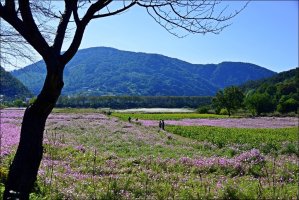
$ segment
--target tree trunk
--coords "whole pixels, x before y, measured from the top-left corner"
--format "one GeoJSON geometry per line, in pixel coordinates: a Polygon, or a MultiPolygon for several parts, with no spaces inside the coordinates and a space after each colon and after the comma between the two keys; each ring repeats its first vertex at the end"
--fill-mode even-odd
{"type": "Polygon", "coordinates": [[[231,116],[231,111],[232,110],[228,109],[227,108],[229,117],[231,116]]]}
{"type": "Polygon", "coordinates": [[[41,92],[34,103],[25,110],[22,125],[19,145],[13,161],[10,167],[7,181],[5,185],[4,199],[14,199],[27,200],[37,178],[37,175],[43,153],[43,134],[47,117],[51,112],[54,107],[57,100],[60,95],[63,85],[63,67],[58,67],[58,66],[51,68],[57,70],[51,70],[47,64],[48,73],[47,74],[44,85],[41,92]]]}

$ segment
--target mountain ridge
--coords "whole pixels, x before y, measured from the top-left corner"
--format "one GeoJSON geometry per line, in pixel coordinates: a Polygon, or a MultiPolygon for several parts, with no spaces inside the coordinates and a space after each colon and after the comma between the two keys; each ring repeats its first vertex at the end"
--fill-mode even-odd
{"type": "Polygon", "coordinates": [[[296,68],[285,71],[278,73],[273,76],[266,78],[254,81],[250,81],[243,83],[245,84],[240,85],[240,87],[243,91],[256,90],[260,87],[260,88],[267,85],[272,87],[276,85],[291,84],[295,85],[295,88],[299,86],[299,67],[296,67],[296,68]]]}
{"type": "MultiPolygon", "coordinates": [[[[248,80],[255,80],[272,76],[277,73],[272,71],[250,63],[234,62],[224,62],[217,64],[192,64],[182,60],[158,54],[124,51],[109,47],[93,47],[91,48],[79,50],[72,60],[67,64],[64,74],[64,80],[65,84],[62,95],[122,95],[157,96],[210,96],[215,94],[217,90],[232,85],[239,85],[248,80]]],[[[38,94],[46,74],[46,70],[43,60],[11,73],[25,84],[34,94],[38,94]]]]}
{"type": "Polygon", "coordinates": [[[31,97],[32,95],[32,94],[19,80],[14,77],[2,67],[0,65],[0,95],[3,95],[3,99],[4,101],[9,100],[13,100],[18,98],[31,97]]]}

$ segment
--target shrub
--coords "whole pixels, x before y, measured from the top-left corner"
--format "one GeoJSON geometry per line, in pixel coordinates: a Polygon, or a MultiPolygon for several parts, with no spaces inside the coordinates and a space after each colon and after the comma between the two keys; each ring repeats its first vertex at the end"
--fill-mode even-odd
{"type": "Polygon", "coordinates": [[[25,104],[27,103],[23,102],[24,101],[20,99],[16,99],[13,103],[14,106],[19,107],[23,107],[27,105],[25,104]]]}
{"type": "Polygon", "coordinates": [[[288,154],[292,155],[290,154],[294,154],[298,156],[299,156],[299,151],[297,145],[296,145],[293,143],[286,143],[283,147],[283,148],[281,152],[283,154],[288,154]]]}
{"type": "Polygon", "coordinates": [[[283,97],[281,101],[280,99],[280,102],[277,107],[277,110],[281,113],[293,112],[297,112],[298,107],[299,105],[298,101],[294,100],[296,99],[290,98],[285,100],[283,97]]]}
{"type": "Polygon", "coordinates": [[[31,105],[36,101],[37,97],[35,96],[36,97],[32,97],[29,101],[29,105],[31,105]]]}
{"type": "Polygon", "coordinates": [[[274,111],[275,107],[275,104],[272,99],[268,94],[262,93],[254,93],[254,94],[246,96],[245,103],[247,107],[252,113],[253,115],[255,114],[259,115],[262,113],[266,113],[274,111]]]}
{"type": "Polygon", "coordinates": [[[6,180],[8,175],[8,170],[6,168],[0,167],[0,183],[5,183],[6,180]]]}
{"type": "Polygon", "coordinates": [[[219,113],[221,115],[228,115],[228,110],[226,108],[222,108],[219,113]]]}
{"type": "Polygon", "coordinates": [[[207,106],[201,106],[203,107],[199,107],[197,110],[198,113],[203,114],[208,114],[209,112],[209,107],[207,106]]]}
{"type": "Polygon", "coordinates": [[[227,185],[224,191],[224,193],[221,199],[228,200],[233,200],[246,199],[250,199],[249,197],[245,197],[247,196],[241,192],[240,188],[239,188],[236,186],[232,186],[228,185],[228,187],[227,185]]]}

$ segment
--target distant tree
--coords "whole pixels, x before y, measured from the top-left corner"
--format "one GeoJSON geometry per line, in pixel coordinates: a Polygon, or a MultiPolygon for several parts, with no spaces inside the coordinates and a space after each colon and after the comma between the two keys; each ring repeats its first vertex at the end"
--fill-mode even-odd
{"type": "Polygon", "coordinates": [[[197,108],[197,112],[201,114],[207,114],[208,113],[210,108],[208,107],[210,106],[199,106],[201,107],[197,108]]]}
{"type": "MultiPolygon", "coordinates": [[[[187,31],[185,33],[198,33],[202,34],[209,33],[220,33],[223,29],[229,25],[228,21],[237,15],[244,8],[231,12],[227,12],[227,6],[220,7],[224,3],[220,1],[190,0],[125,0],[120,1],[106,0],[64,0],[64,9],[54,8],[57,1],[1,0],[0,5],[1,28],[5,25],[10,28],[8,31],[1,31],[1,45],[10,45],[19,44],[26,45],[21,47],[29,47],[29,51],[33,48],[43,59],[46,65],[47,72],[43,87],[35,102],[27,108],[24,115],[22,124],[20,142],[13,161],[10,167],[9,173],[5,188],[4,199],[28,199],[31,190],[36,179],[38,170],[43,153],[43,133],[46,121],[57,101],[64,84],[63,79],[63,72],[66,65],[73,57],[79,49],[87,25],[94,19],[104,18],[122,13],[135,5],[145,9],[148,14],[160,25],[170,33],[179,36],[184,36],[179,30],[187,31]],[[66,35],[70,35],[70,46],[62,53],[62,47],[65,41],[66,35]],[[73,34],[69,30],[74,30],[73,34]]],[[[1,55],[9,56],[9,50],[14,48],[14,54],[21,50],[15,46],[12,48],[5,48],[7,52],[2,52],[3,48],[1,48],[1,55]]]]}
{"type": "Polygon", "coordinates": [[[286,83],[284,84],[280,84],[278,87],[278,91],[280,95],[288,95],[292,93],[296,93],[297,92],[297,88],[296,83],[286,83]]]}
{"type": "Polygon", "coordinates": [[[271,96],[272,96],[272,97],[276,95],[277,89],[278,88],[274,85],[271,85],[267,87],[265,92],[271,96]]]}
{"type": "Polygon", "coordinates": [[[260,93],[265,93],[268,87],[269,87],[269,82],[268,84],[267,82],[262,84],[258,87],[257,91],[260,93]]]}
{"type": "Polygon", "coordinates": [[[15,99],[17,100],[13,101],[13,105],[17,107],[22,107],[27,105],[22,101],[24,100],[19,99],[15,99]]]}
{"type": "Polygon", "coordinates": [[[277,111],[281,113],[295,112],[296,113],[298,112],[299,102],[295,99],[291,97],[285,96],[283,96],[280,100],[278,105],[277,106],[277,111]]]}
{"type": "Polygon", "coordinates": [[[271,112],[275,110],[275,104],[272,99],[270,95],[265,93],[254,93],[246,96],[245,100],[245,104],[248,109],[250,110],[253,115],[258,115],[258,116],[262,113],[266,113],[271,112]]]}
{"type": "Polygon", "coordinates": [[[244,95],[241,90],[237,87],[233,86],[226,88],[222,91],[223,90],[218,91],[212,101],[213,101],[213,105],[220,110],[222,109],[220,108],[225,108],[227,111],[229,116],[231,116],[232,111],[236,109],[241,108],[243,103],[244,95]]]}
{"type": "Polygon", "coordinates": [[[29,104],[30,105],[31,105],[36,101],[37,97],[35,96],[31,98],[30,97],[29,104]]]}

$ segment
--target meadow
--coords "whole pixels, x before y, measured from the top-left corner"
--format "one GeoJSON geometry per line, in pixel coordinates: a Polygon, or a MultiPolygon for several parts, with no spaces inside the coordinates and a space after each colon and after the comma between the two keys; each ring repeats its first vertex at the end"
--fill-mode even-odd
{"type": "Polygon", "coordinates": [[[136,119],[151,120],[170,120],[189,119],[195,119],[202,118],[200,119],[222,118],[228,118],[228,116],[226,115],[207,114],[191,113],[144,113],[140,112],[134,113],[136,112],[130,113],[125,113],[117,112],[113,112],[112,115],[113,116],[117,117],[124,120],[128,120],[129,117],[136,120],[136,119]]]}
{"type": "MultiPolygon", "coordinates": [[[[47,122],[44,140],[44,154],[35,188],[29,199],[180,199],[298,199],[298,127],[266,128],[246,128],[203,126],[166,125],[166,131],[161,130],[156,126],[146,126],[139,122],[142,119],[158,120],[165,119],[170,116],[181,116],[173,119],[184,120],[183,113],[165,114],[147,114],[148,119],[137,116],[140,120],[129,123],[125,114],[100,112],[91,110],[83,111],[63,109],[51,113],[47,122]]],[[[9,164],[13,157],[18,140],[23,110],[13,110],[1,109],[0,189],[2,194],[9,164]]],[[[213,119],[224,120],[217,117],[213,115],[213,119]]]]}

